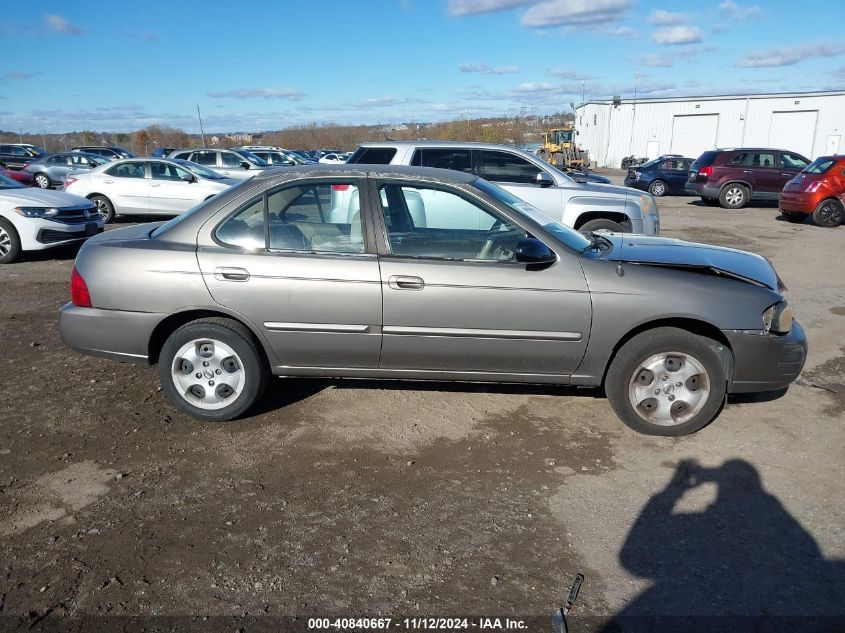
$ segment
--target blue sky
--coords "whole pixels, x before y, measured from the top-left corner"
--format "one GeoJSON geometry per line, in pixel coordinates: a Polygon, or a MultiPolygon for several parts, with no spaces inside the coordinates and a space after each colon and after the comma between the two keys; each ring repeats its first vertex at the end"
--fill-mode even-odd
{"type": "Polygon", "coordinates": [[[570,102],[581,102],[582,88],[587,99],[632,95],[637,74],[638,94],[644,97],[814,90],[845,88],[844,0],[823,0],[798,5],[792,0],[719,0],[683,3],[663,0],[268,0],[107,2],[87,0],[42,2],[4,4],[0,33],[4,55],[0,67],[0,129],[35,133],[80,130],[131,131],[153,124],[173,125],[197,133],[196,104],[202,109],[206,131],[257,131],[313,123],[391,123],[526,113],[541,114],[567,110],[570,102]]]}

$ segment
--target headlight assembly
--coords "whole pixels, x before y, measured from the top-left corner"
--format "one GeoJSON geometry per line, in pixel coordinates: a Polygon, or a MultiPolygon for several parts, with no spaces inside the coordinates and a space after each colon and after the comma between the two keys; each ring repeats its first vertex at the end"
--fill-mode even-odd
{"type": "Polygon", "coordinates": [[[52,218],[58,215],[59,211],[57,208],[37,207],[19,207],[14,209],[15,212],[27,218],[52,218]]]}
{"type": "Polygon", "coordinates": [[[762,313],[763,329],[765,333],[784,334],[789,333],[791,329],[793,317],[791,308],[786,299],[771,306],[762,313]]]}

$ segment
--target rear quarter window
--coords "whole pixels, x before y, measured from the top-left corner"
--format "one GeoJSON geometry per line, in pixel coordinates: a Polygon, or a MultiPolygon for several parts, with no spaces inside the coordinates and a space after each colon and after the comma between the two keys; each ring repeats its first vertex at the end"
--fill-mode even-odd
{"type": "Polygon", "coordinates": [[[398,151],[394,148],[364,147],[359,147],[346,162],[350,164],[367,164],[386,165],[390,164],[398,151]]]}

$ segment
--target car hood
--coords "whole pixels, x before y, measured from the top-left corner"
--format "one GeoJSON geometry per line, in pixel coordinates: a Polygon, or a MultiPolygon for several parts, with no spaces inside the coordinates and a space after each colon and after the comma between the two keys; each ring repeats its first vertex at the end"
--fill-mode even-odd
{"type": "Polygon", "coordinates": [[[589,182],[581,183],[576,181],[576,186],[584,191],[599,192],[604,196],[612,194],[622,197],[631,197],[638,198],[643,195],[648,195],[636,189],[629,187],[593,182],[589,182]]]}
{"type": "Polygon", "coordinates": [[[91,202],[83,197],[59,191],[26,188],[24,189],[18,189],[0,190],[0,197],[16,205],[25,206],[54,207],[60,208],[80,205],[93,206],[91,202]]]}
{"type": "Polygon", "coordinates": [[[784,286],[770,262],[761,256],[746,251],[670,238],[612,234],[602,234],[613,243],[613,249],[603,257],[612,261],[646,264],[684,269],[708,270],[718,275],[763,285],[775,291],[785,290],[784,286]]]}

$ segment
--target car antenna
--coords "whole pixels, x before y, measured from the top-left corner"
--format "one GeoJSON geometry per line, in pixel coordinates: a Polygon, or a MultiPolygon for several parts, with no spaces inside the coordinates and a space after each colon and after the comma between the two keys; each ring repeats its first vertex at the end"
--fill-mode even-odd
{"type": "Polygon", "coordinates": [[[568,633],[569,629],[566,621],[566,617],[572,608],[577,597],[585,577],[582,573],[578,573],[575,577],[571,586],[568,596],[564,605],[553,613],[552,618],[552,623],[553,633],[568,633]]]}

